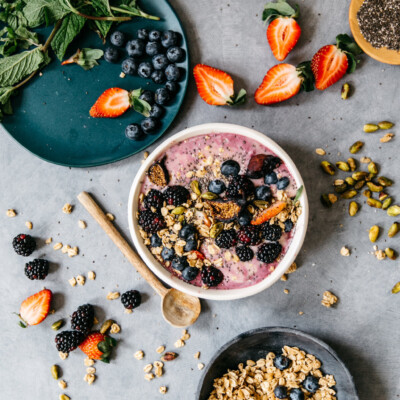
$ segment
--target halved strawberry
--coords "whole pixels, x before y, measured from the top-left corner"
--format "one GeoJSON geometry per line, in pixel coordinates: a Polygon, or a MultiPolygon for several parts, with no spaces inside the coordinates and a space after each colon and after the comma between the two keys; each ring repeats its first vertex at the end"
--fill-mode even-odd
{"type": "Polygon", "coordinates": [[[310,91],[313,90],[313,78],[308,61],[300,64],[296,67],[285,63],[276,65],[269,70],[265,76],[261,84],[255,93],[255,101],[259,104],[268,105],[284,101],[294,96],[302,89],[306,91],[310,91]]]}
{"type": "Polygon", "coordinates": [[[242,88],[236,96],[234,92],[234,82],[231,76],[224,71],[202,64],[198,64],[192,69],[199,94],[206,103],[212,105],[236,105],[244,102],[246,94],[245,90],[242,88]]]}
{"type": "Polygon", "coordinates": [[[358,62],[357,58],[355,57],[363,52],[350,36],[343,34],[345,35],[338,35],[336,39],[336,45],[328,45],[321,48],[313,57],[311,62],[311,66],[315,79],[315,85],[317,89],[324,90],[342,78],[346,73],[350,73],[354,71],[358,62]]]}
{"type": "Polygon", "coordinates": [[[90,359],[99,360],[109,364],[109,356],[110,358],[112,348],[116,346],[116,340],[108,336],[103,335],[99,332],[91,332],[86,338],[79,346],[79,347],[90,359]]]}
{"type": "MultiPolygon", "coordinates": [[[[50,305],[52,297],[52,293],[49,289],[45,289],[29,297],[23,301],[20,308],[19,315],[23,322],[27,325],[35,325],[39,324],[46,318],[48,314],[50,309],[50,305]]],[[[24,324],[20,325],[25,327],[24,324]]]]}
{"type": "Polygon", "coordinates": [[[264,210],[260,213],[256,215],[254,219],[251,221],[251,225],[260,225],[266,222],[280,213],[286,207],[286,203],[282,201],[277,201],[269,207],[264,210]]]}

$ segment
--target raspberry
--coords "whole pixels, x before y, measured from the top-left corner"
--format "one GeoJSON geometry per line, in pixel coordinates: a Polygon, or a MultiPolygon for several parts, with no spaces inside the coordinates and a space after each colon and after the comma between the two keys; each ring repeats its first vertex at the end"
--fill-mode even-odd
{"type": "Polygon", "coordinates": [[[237,238],[236,231],[233,229],[228,229],[230,230],[225,230],[220,233],[216,239],[215,242],[218,247],[228,249],[234,246],[237,242],[237,238]]]}
{"type": "Polygon", "coordinates": [[[121,301],[125,309],[133,309],[139,307],[141,303],[141,295],[139,291],[135,290],[130,290],[124,293],[123,293],[121,297],[121,301]]]}
{"type": "Polygon", "coordinates": [[[152,206],[153,207],[157,209],[159,209],[163,206],[164,198],[163,194],[159,191],[155,189],[151,189],[144,198],[143,203],[146,209],[151,209],[152,206]]]}
{"type": "Polygon", "coordinates": [[[253,182],[246,177],[242,175],[238,175],[233,177],[230,182],[226,191],[226,196],[229,198],[241,198],[249,196],[254,193],[254,186],[253,182]]]}
{"type": "Polygon", "coordinates": [[[27,234],[18,234],[13,240],[12,244],[14,249],[17,254],[24,256],[28,256],[32,254],[36,247],[36,243],[34,239],[34,238],[27,234]]]}
{"type": "Polygon", "coordinates": [[[143,210],[145,211],[140,211],[139,216],[138,222],[139,224],[145,232],[150,233],[155,233],[160,230],[165,228],[166,226],[165,222],[161,214],[152,212],[153,211],[147,210],[143,210]]]}
{"type": "Polygon", "coordinates": [[[41,280],[45,279],[48,274],[49,270],[49,263],[47,260],[41,259],[33,259],[35,260],[29,262],[25,264],[25,275],[31,280],[41,280]]]}
{"type": "Polygon", "coordinates": [[[79,331],[86,335],[90,332],[94,322],[94,310],[93,306],[89,304],[84,304],[86,305],[79,306],[77,310],[72,314],[71,319],[71,329],[79,331]]]}
{"type": "Polygon", "coordinates": [[[164,197],[167,203],[167,205],[172,205],[176,206],[180,205],[184,203],[189,199],[190,195],[189,191],[187,189],[182,186],[177,185],[175,186],[169,186],[164,192],[164,197]]]}
{"type": "Polygon", "coordinates": [[[238,237],[239,241],[243,244],[250,245],[256,245],[260,243],[261,241],[260,235],[260,231],[258,226],[251,225],[247,226],[242,226],[238,232],[238,237]]]}
{"type": "Polygon", "coordinates": [[[281,238],[282,234],[282,230],[279,225],[271,225],[268,223],[264,224],[261,228],[262,230],[262,234],[261,232],[262,237],[270,241],[277,241],[281,238]]]}
{"type": "Polygon", "coordinates": [[[282,250],[282,246],[278,243],[265,243],[259,247],[257,254],[257,259],[262,262],[267,263],[272,263],[278,257],[282,250]]]}
{"type": "Polygon", "coordinates": [[[208,266],[210,267],[203,267],[202,271],[201,272],[201,276],[202,282],[206,285],[210,287],[213,287],[218,285],[222,282],[223,278],[223,273],[218,269],[212,266],[208,266]]]}
{"type": "Polygon", "coordinates": [[[85,335],[81,332],[77,331],[64,331],[56,335],[55,340],[57,350],[64,353],[68,353],[76,349],[83,341],[85,339],[85,335]]]}
{"type": "Polygon", "coordinates": [[[237,247],[236,248],[236,253],[239,258],[240,261],[244,262],[252,260],[254,256],[254,253],[252,249],[248,246],[239,246],[237,247]]]}

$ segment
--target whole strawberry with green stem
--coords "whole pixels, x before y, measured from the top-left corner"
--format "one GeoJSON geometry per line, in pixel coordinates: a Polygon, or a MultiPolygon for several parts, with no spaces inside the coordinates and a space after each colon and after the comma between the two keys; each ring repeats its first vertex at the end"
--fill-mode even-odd
{"type": "Polygon", "coordinates": [[[86,338],[78,347],[91,359],[100,360],[106,363],[110,363],[110,357],[113,347],[115,347],[117,343],[115,339],[108,336],[106,336],[99,332],[91,332],[86,338]]]}

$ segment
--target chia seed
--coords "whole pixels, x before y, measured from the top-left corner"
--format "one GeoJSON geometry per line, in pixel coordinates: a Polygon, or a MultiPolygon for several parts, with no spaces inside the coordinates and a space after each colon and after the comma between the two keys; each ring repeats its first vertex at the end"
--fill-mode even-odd
{"type": "Polygon", "coordinates": [[[357,13],[357,18],[361,32],[364,37],[373,47],[378,48],[386,47],[392,50],[400,51],[400,0],[365,0],[357,13]]]}

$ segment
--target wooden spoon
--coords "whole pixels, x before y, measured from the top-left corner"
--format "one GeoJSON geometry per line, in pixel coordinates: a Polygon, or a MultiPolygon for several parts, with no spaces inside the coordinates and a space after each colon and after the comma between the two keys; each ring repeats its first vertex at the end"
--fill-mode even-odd
{"type": "Polygon", "coordinates": [[[193,324],[200,315],[201,307],[199,299],[193,296],[186,294],[175,289],[167,289],[148,268],[118,231],[99,206],[87,192],[81,192],[77,197],[80,202],[97,222],[130,262],[142,276],[162,298],[162,313],[165,320],[173,326],[178,327],[185,327],[193,324]]]}

